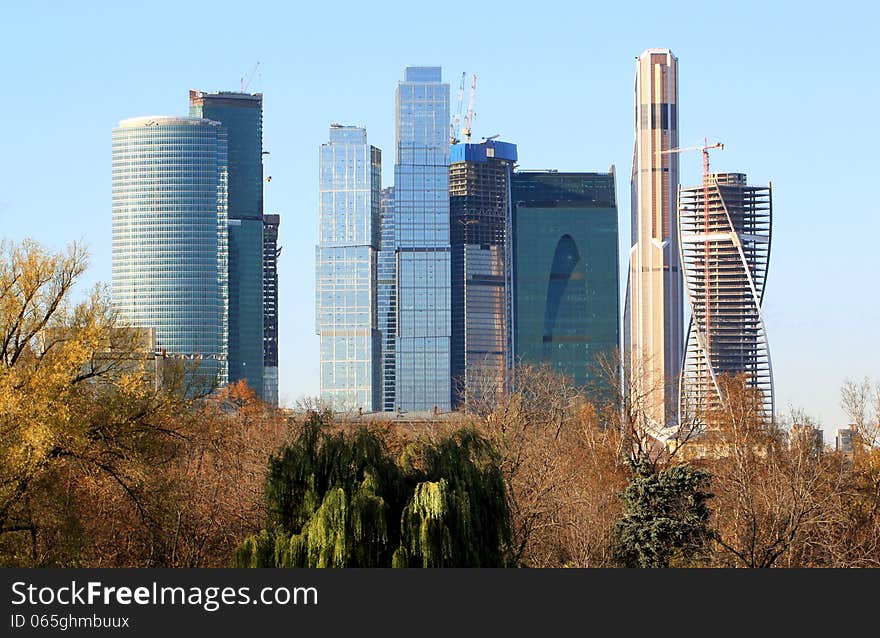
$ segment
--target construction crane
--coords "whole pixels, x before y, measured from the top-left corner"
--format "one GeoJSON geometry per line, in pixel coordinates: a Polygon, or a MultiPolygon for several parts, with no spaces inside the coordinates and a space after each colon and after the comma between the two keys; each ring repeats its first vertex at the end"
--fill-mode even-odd
{"type": "Polygon", "coordinates": [[[710,356],[710,337],[711,315],[709,287],[710,283],[710,271],[709,267],[710,247],[709,237],[710,227],[709,198],[709,149],[716,149],[723,150],[724,144],[716,142],[710,145],[707,138],[704,138],[704,145],[670,149],[660,152],[660,154],[669,154],[693,151],[700,151],[703,156],[703,201],[704,223],[704,291],[705,303],[704,312],[706,337],[704,347],[707,363],[710,356]]]}
{"type": "Polygon", "coordinates": [[[462,131],[464,137],[467,143],[470,143],[471,139],[473,120],[475,116],[474,107],[477,76],[473,74],[472,79],[471,86],[468,109],[464,119],[464,124],[462,131]]]}
{"type": "Polygon", "coordinates": [[[248,75],[242,77],[240,81],[240,92],[245,93],[250,84],[254,78],[260,64],[258,60],[248,75]]]}
{"type": "Polygon", "coordinates": [[[463,100],[466,77],[466,72],[462,72],[460,82],[457,105],[455,113],[450,124],[450,146],[460,142],[459,135],[462,116],[463,100]]]}

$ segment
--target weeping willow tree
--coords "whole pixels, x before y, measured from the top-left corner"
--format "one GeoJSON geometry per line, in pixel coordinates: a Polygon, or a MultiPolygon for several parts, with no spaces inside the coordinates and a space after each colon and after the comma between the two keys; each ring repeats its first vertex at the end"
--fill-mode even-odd
{"type": "Polygon", "coordinates": [[[266,530],[245,540],[236,551],[232,564],[238,567],[416,567],[505,566],[510,539],[510,519],[504,483],[493,447],[473,430],[460,430],[435,443],[416,441],[394,456],[382,431],[365,427],[350,433],[326,431],[321,416],[312,413],[298,439],[270,461],[266,492],[269,517],[266,530]]]}

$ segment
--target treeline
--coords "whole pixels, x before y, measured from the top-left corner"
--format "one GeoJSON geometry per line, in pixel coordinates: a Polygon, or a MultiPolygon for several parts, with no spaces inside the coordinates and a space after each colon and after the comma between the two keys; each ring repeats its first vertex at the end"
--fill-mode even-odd
{"type": "Polygon", "coordinates": [[[502,398],[488,387],[470,398],[467,411],[419,427],[395,425],[395,419],[364,424],[360,417],[334,414],[316,403],[288,413],[266,407],[241,383],[213,392],[192,390],[184,362],[163,368],[161,384],[136,332],[120,324],[102,287],[74,303],[73,292],[87,266],[86,254],[77,245],[58,255],[30,241],[3,243],[0,256],[0,566],[162,567],[259,566],[785,567],[802,566],[857,567],[880,565],[880,386],[867,382],[845,384],[841,400],[855,427],[853,451],[843,454],[818,446],[807,418],[799,413],[769,423],[764,417],[760,400],[741,378],[724,378],[726,401],[707,416],[711,429],[684,426],[663,446],[645,435],[639,401],[624,393],[613,361],[595,389],[576,388],[548,369],[522,366],[516,372],[518,390],[502,398]]]}

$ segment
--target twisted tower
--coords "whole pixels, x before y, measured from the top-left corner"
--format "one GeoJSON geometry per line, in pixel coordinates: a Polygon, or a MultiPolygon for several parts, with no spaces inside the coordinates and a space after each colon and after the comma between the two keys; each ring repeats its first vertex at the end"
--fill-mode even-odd
{"type": "Polygon", "coordinates": [[[766,418],[772,418],[774,407],[772,369],[768,343],[761,311],[771,243],[772,203],[771,184],[765,187],[747,186],[745,173],[707,173],[701,186],[681,189],[679,194],[678,227],[680,256],[691,317],[687,333],[685,358],[680,380],[680,419],[700,419],[702,415],[718,406],[721,398],[720,376],[745,374],[750,386],[761,391],[766,418]]]}

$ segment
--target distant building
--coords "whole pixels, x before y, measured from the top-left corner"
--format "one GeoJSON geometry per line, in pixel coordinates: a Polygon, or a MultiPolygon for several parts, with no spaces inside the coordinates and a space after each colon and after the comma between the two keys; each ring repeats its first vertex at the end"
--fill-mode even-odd
{"type": "Polygon", "coordinates": [[[838,452],[849,455],[853,454],[855,450],[857,438],[857,428],[853,425],[848,426],[837,429],[835,440],[835,450],[838,452]]]}
{"type": "Polygon", "coordinates": [[[274,407],[278,407],[278,344],[279,330],[278,307],[278,280],[277,261],[282,249],[278,245],[278,233],[280,222],[280,214],[265,214],[263,218],[263,329],[264,360],[263,377],[263,400],[274,407]]]}
{"type": "Polygon", "coordinates": [[[114,307],[127,325],[148,330],[157,352],[200,361],[197,375],[192,378],[205,386],[227,382],[227,139],[225,129],[217,122],[196,117],[151,116],[125,119],[113,130],[112,167],[112,297],[114,307]]]}
{"type": "Polygon", "coordinates": [[[449,84],[442,81],[441,67],[417,67],[409,66],[396,89],[396,140],[394,194],[395,217],[394,228],[397,259],[397,336],[395,346],[395,405],[405,411],[449,411],[451,404],[450,342],[451,338],[449,203],[449,84]]]}
{"type": "Polygon", "coordinates": [[[381,150],[367,143],[367,133],[364,128],[334,124],[329,130],[329,141],[320,147],[320,184],[319,241],[316,251],[316,331],[320,338],[320,392],[322,400],[337,410],[379,411],[381,403],[381,337],[378,327],[377,296],[377,256],[380,238],[379,231],[381,171],[381,150]]]}
{"type": "Polygon", "coordinates": [[[548,364],[580,386],[596,380],[594,367],[600,355],[612,355],[619,345],[618,228],[614,170],[608,173],[566,173],[551,171],[515,172],[512,181],[513,286],[512,355],[516,363],[548,364]]]}
{"type": "Polygon", "coordinates": [[[791,448],[805,451],[815,456],[821,454],[824,449],[824,442],[822,430],[814,426],[807,424],[796,424],[791,427],[789,434],[789,444],[791,448]]]}
{"type": "Polygon", "coordinates": [[[396,404],[396,364],[395,347],[397,335],[397,253],[395,248],[394,203],[394,186],[380,190],[380,248],[377,267],[377,291],[378,327],[381,334],[381,411],[394,411],[396,404]]]}
{"type": "Polygon", "coordinates": [[[264,345],[264,285],[263,196],[262,95],[233,92],[209,92],[190,90],[189,95],[191,116],[207,118],[221,123],[228,139],[228,173],[229,273],[228,277],[229,311],[229,382],[244,380],[257,395],[265,398],[263,389],[264,345]]]}
{"type": "Polygon", "coordinates": [[[496,399],[505,392],[510,364],[510,336],[509,239],[511,219],[511,179],[518,152],[514,144],[490,140],[478,144],[460,143],[451,147],[449,175],[451,264],[451,365],[453,406],[458,407],[468,400],[476,398],[496,399]]]}

